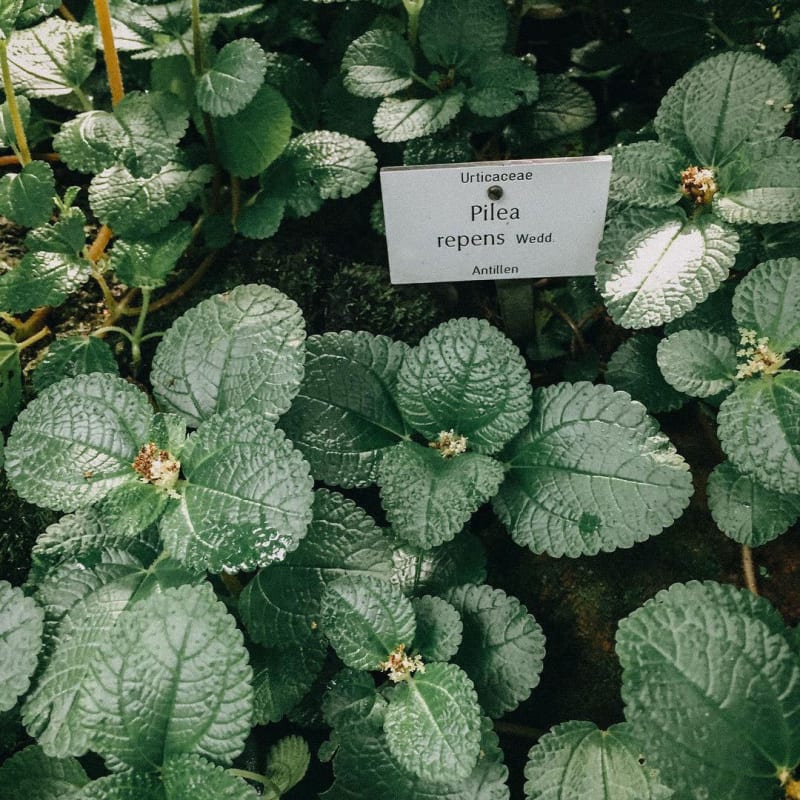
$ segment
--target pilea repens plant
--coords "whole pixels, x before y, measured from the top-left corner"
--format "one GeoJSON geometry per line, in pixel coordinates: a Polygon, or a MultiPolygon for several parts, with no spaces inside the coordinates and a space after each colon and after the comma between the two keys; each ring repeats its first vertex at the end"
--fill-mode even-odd
{"type": "MultiPolygon", "coordinates": [[[[492,723],[523,701],[540,679],[545,639],[533,616],[513,596],[487,585],[483,549],[463,523],[490,497],[516,539],[538,550],[574,554],[626,546],[657,532],[680,513],[691,493],[688,468],[641,404],[611,387],[564,383],[532,392],[520,353],[499,331],[476,319],[456,319],[435,329],[414,348],[365,331],[306,337],[298,306],[273,288],[249,284],[204,301],[174,322],[157,347],[150,378],[157,412],[140,388],[104,371],[51,382],[19,415],[4,450],[5,470],[20,496],[67,513],[39,538],[26,593],[2,583],[3,710],[15,709],[35,743],[0,767],[0,778],[68,798],[250,797],[249,779],[276,798],[301,779],[308,765],[309,750],[300,737],[283,738],[267,754],[262,773],[235,764],[252,730],[289,714],[301,722],[313,711],[332,731],[318,756],[333,761],[334,781],[325,798],[413,797],[506,798],[506,771],[492,723]],[[390,526],[382,529],[361,507],[335,490],[312,486],[311,474],[331,485],[368,486],[378,481],[390,526]],[[90,749],[104,758],[109,774],[89,780],[79,760],[90,749]]],[[[661,799],[694,786],[730,800],[793,785],[792,771],[798,764],[800,685],[796,639],[766,602],[729,586],[696,583],[676,586],[623,621],[619,636],[628,722],[603,735],[588,723],[565,723],[534,747],[526,773],[529,798],[546,798],[566,787],[574,796],[601,772],[632,796],[661,799]],[[736,752],[703,748],[704,739],[739,742],[736,752]],[[750,713],[759,719],[757,734],[741,733],[750,713]],[[731,779],[747,758],[744,780],[731,779]],[[697,691],[703,702],[684,704],[697,691]]],[[[754,310],[762,331],[772,330],[762,310],[754,310]]],[[[620,796],[598,788],[599,799],[620,796]]]]}

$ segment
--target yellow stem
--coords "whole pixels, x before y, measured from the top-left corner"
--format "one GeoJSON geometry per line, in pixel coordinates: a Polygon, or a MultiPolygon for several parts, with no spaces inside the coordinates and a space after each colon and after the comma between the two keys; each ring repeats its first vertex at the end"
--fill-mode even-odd
{"type": "Polygon", "coordinates": [[[37,332],[18,344],[18,348],[20,351],[34,344],[51,333],[50,329],[46,325],[37,332]]]}
{"type": "Polygon", "coordinates": [[[108,0],[94,0],[94,4],[103,45],[104,58],[107,72],[107,76],[112,98],[112,105],[116,105],[125,96],[119,59],[114,39],[108,0]]]}
{"type": "Polygon", "coordinates": [[[7,54],[7,39],[3,38],[0,41],[0,68],[2,72],[3,83],[17,146],[19,150],[19,161],[23,167],[31,162],[31,156],[14,89],[7,54]]]}
{"type": "Polygon", "coordinates": [[[742,564],[746,587],[752,593],[757,596],[759,595],[754,565],[751,547],[742,544],[742,564]]]}
{"type": "Polygon", "coordinates": [[[66,6],[63,2],[58,8],[58,12],[65,20],[75,22],[77,21],[75,17],[72,13],[66,6]]]}

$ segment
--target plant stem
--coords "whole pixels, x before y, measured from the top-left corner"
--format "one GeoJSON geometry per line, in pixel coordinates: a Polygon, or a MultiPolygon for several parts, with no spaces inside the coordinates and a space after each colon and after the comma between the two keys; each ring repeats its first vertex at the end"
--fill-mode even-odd
{"type": "Polygon", "coordinates": [[[752,593],[757,596],[759,595],[754,565],[751,547],[742,544],[742,566],[747,589],[752,593]]]}
{"type": "Polygon", "coordinates": [[[60,16],[64,19],[68,21],[75,22],[77,21],[75,17],[72,13],[66,6],[63,2],[57,10],[60,16]]]}
{"type": "Polygon", "coordinates": [[[271,800],[279,800],[281,793],[279,788],[272,780],[265,776],[251,771],[234,768],[228,768],[226,772],[232,775],[254,781],[262,784],[268,792],[272,792],[272,795],[266,794],[262,795],[271,800]]]}
{"type": "Polygon", "coordinates": [[[191,16],[192,28],[192,39],[193,47],[195,76],[199,78],[203,73],[205,69],[202,35],[200,24],[200,17],[199,0],[192,0],[191,16]]]}
{"type": "Polygon", "coordinates": [[[408,16],[408,38],[411,45],[416,46],[418,38],[419,17],[425,0],[403,0],[403,4],[408,16]]]}
{"type": "MultiPolygon", "coordinates": [[[[56,162],[60,161],[60,156],[56,153],[43,153],[39,154],[31,154],[31,160],[43,160],[45,161],[56,162]]],[[[11,166],[22,163],[20,157],[16,155],[7,155],[3,156],[0,156],[0,167],[7,166],[11,166]]]]}
{"type": "Polygon", "coordinates": [[[544,733],[544,731],[527,726],[511,722],[495,721],[494,728],[497,733],[503,734],[507,734],[534,740],[538,740],[544,733]]]}
{"type": "Polygon", "coordinates": [[[152,290],[148,288],[142,288],[142,303],[136,327],[131,337],[132,363],[134,373],[136,373],[141,362],[141,347],[142,335],[146,319],[150,304],[150,299],[152,290]]]}
{"type": "Polygon", "coordinates": [[[232,596],[237,597],[240,595],[244,587],[236,575],[227,573],[223,571],[219,575],[222,582],[231,594],[232,596]]]}
{"type": "Polygon", "coordinates": [[[23,342],[45,327],[46,320],[52,307],[46,306],[35,309],[31,315],[15,329],[14,339],[18,342],[23,342]]]}
{"type": "Polygon", "coordinates": [[[19,330],[24,327],[24,322],[23,322],[12,315],[6,312],[0,312],[0,319],[1,319],[8,324],[13,327],[15,331],[19,330]]]}
{"type": "Polygon", "coordinates": [[[122,335],[132,342],[132,336],[130,332],[125,329],[118,326],[108,325],[97,329],[91,332],[90,336],[101,338],[107,333],[117,333],[122,335]]]}
{"type": "Polygon", "coordinates": [[[7,53],[7,39],[3,38],[0,41],[0,68],[2,72],[3,83],[17,146],[19,153],[19,162],[24,167],[32,161],[30,152],[12,81],[7,53]]]}
{"type": "Polygon", "coordinates": [[[103,45],[103,49],[108,81],[114,106],[124,98],[124,90],[119,59],[114,40],[108,0],[93,0],[103,45]]]}
{"type": "Polygon", "coordinates": [[[102,225],[95,236],[95,238],[87,254],[87,258],[91,261],[95,263],[100,259],[104,252],[107,245],[113,236],[113,231],[106,225],[102,225]]]}
{"type": "Polygon", "coordinates": [[[51,334],[50,330],[46,325],[37,332],[18,344],[18,350],[21,351],[45,337],[51,334]]]}

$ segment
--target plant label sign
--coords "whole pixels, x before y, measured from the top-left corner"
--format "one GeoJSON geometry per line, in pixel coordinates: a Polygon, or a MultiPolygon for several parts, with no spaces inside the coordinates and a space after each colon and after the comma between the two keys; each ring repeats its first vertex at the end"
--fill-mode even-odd
{"type": "Polygon", "coordinates": [[[383,168],[380,175],[391,278],[393,284],[584,275],[594,274],[596,250],[603,233],[611,168],[611,155],[585,157],[540,159],[383,168]]]}

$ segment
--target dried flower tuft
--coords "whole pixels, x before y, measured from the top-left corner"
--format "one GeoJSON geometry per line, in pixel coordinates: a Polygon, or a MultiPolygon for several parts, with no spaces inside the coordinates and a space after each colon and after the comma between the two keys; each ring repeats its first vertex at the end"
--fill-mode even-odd
{"type": "Polygon", "coordinates": [[[155,443],[150,442],[143,445],[132,464],[133,470],[140,475],[140,480],[146,483],[150,483],[160,488],[166,489],[171,495],[175,494],[174,489],[179,477],[180,469],[180,462],[171,455],[167,450],[159,449],[155,443]]]}
{"type": "Polygon", "coordinates": [[[710,204],[714,195],[718,190],[713,169],[690,166],[681,172],[681,190],[684,195],[693,199],[697,205],[706,205],[710,204]]]}
{"type": "Polygon", "coordinates": [[[441,431],[438,436],[437,440],[429,443],[429,447],[439,450],[442,458],[451,458],[466,451],[468,441],[467,437],[456,434],[454,430],[452,429],[448,431],[441,431]]]}
{"type": "Polygon", "coordinates": [[[390,680],[396,682],[407,681],[413,672],[425,672],[425,667],[420,655],[410,656],[405,653],[405,644],[401,643],[390,653],[387,660],[379,663],[378,668],[382,671],[388,672],[390,680]]]}

